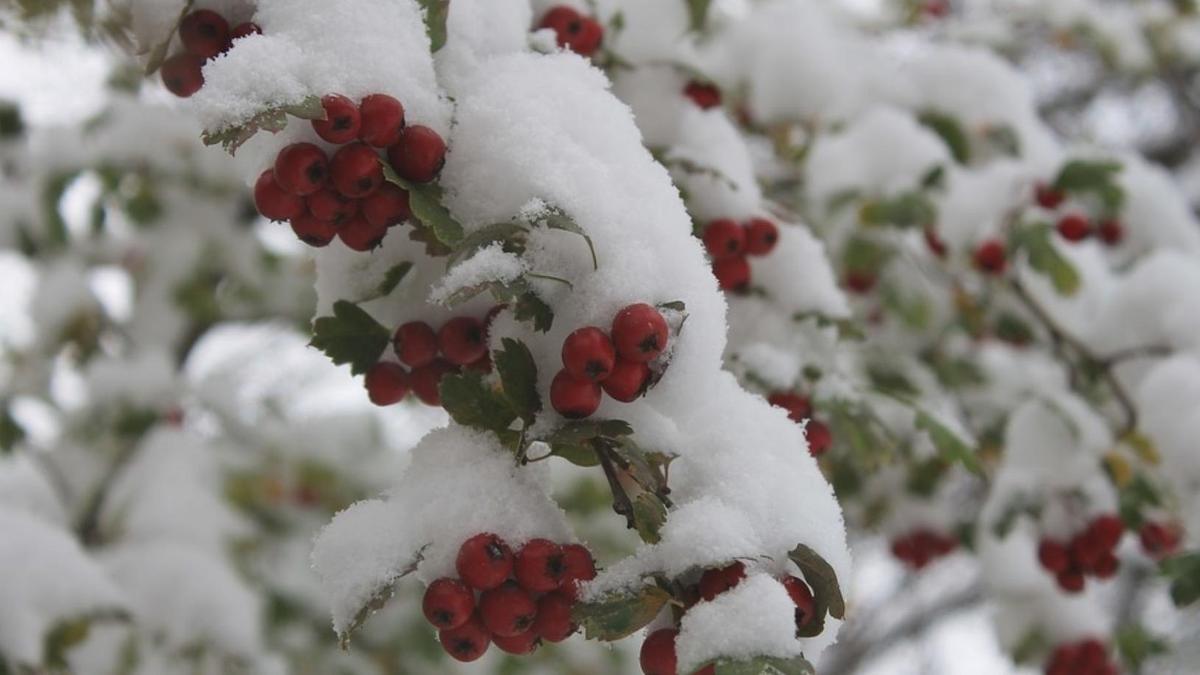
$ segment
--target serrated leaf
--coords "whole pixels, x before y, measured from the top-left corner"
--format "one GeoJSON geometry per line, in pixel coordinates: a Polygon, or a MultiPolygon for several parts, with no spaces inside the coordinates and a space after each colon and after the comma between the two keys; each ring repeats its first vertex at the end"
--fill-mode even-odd
{"type": "Polygon", "coordinates": [[[645,543],[654,544],[661,542],[660,530],[667,520],[667,507],[657,496],[648,492],[641,492],[632,500],[634,529],[645,543]]]}
{"type": "Polygon", "coordinates": [[[539,216],[538,220],[544,223],[547,227],[577,234],[583,238],[588,246],[593,264],[593,269],[598,269],[598,262],[593,241],[590,237],[576,221],[559,208],[551,208],[539,216]]]}
{"type": "Polygon", "coordinates": [[[572,610],[572,617],[582,628],[587,639],[597,639],[610,642],[625,638],[649,624],[672,597],[667,592],[657,586],[647,585],[638,590],[612,593],[594,601],[577,603],[572,610]]]}
{"type": "Polygon", "coordinates": [[[231,125],[214,132],[206,131],[202,133],[202,140],[205,145],[219,145],[232,155],[236,154],[237,149],[260,131],[267,131],[277,133],[285,129],[290,115],[307,119],[322,119],[325,114],[319,97],[310,96],[298,102],[270,108],[259,112],[248,121],[238,125],[231,125]]]}
{"type": "Polygon", "coordinates": [[[684,0],[687,2],[689,17],[689,29],[692,31],[703,31],[706,25],[708,12],[711,5],[711,0],[684,0]]]}
{"type": "Polygon", "coordinates": [[[1058,250],[1053,243],[1052,238],[1053,227],[1045,223],[1038,223],[1025,228],[1017,236],[1018,243],[1026,251],[1030,265],[1034,270],[1048,277],[1057,291],[1063,295],[1072,295],[1078,291],[1081,281],[1077,270],[1058,250]]]}
{"type": "Polygon", "coordinates": [[[337,365],[350,363],[352,375],[363,374],[377,361],[389,342],[390,332],[366,312],[351,302],[340,300],[333,304],[334,316],[319,317],[314,323],[314,334],[309,344],[325,353],[337,365]]]}
{"type": "Polygon", "coordinates": [[[511,222],[503,222],[484,226],[464,236],[460,242],[455,246],[447,261],[447,267],[453,266],[458,261],[469,257],[476,252],[496,242],[504,242],[507,248],[515,243],[523,243],[523,238],[527,231],[527,227],[523,223],[511,222]]]}
{"type": "Polygon", "coordinates": [[[553,454],[581,467],[590,467],[600,463],[593,443],[598,440],[607,440],[615,443],[622,437],[633,434],[633,429],[629,424],[621,420],[579,420],[569,422],[560,427],[547,437],[541,440],[549,445],[553,454]]]}
{"type": "Polygon", "coordinates": [[[532,424],[536,415],[542,409],[541,401],[537,389],[537,368],[536,363],[529,349],[523,342],[510,338],[502,338],[503,348],[494,354],[493,361],[501,382],[505,396],[514,412],[525,421],[526,425],[532,424]]]}
{"type": "Polygon", "coordinates": [[[419,0],[425,14],[426,30],[430,40],[430,46],[431,52],[435,53],[443,47],[447,40],[447,23],[451,0],[419,0]]]}
{"type": "Polygon", "coordinates": [[[444,376],[439,387],[442,406],[458,424],[475,428],[499,432],[507,429],[517,416],[503,396],[495,391],[484,381],[482,373],[472,369],[466,369],[461,372],[444,376]]]}
{"type": "Polygon", "coordinates": [[[1121,163],[1109,161],[1073,160],[1063,166],[1054,182],[1054,187],[1060,190],[1071,192],[1099,191],[1112,184],[1116,174],[1122,170],[1121,163]]]}
{"type": "Polygon", "coordinates": [[[547,304],[533,291],[527,291],[517,298],[513,309],[515,319],[532,323],[534,329],[540,332],[548,332],[552,327],[554,316],[552,308],[547,304]]]}
{"type": "Polygon", "coordinates": [[[969,137],[956,117],[937,111],[926,111],[919,116],[919,121],[939,136],[946,145],[954,159],[961,164],[966,164],[970,158],[970,146],[969,137]]]}
{"type": "Polygon", "coordinates": [[[382,281],[377,289],[378,297],[384,297],[391,294],[392,292],[401,282],[413,268],[413,263],[405,261],[397,264],[387,270],[382,281]]]}
{"type": "Polygon", "coordinates": [[[715,670],[715,675],[816,675],[816,669],[802,655],[790,658],[770,657],[763,656],[743,661],[735,661],[720,659],[714,662],[715,670]]]}
{"type": "Polygon", "coordinates": [[[935,418],[922,410],[916,410],[915,425],[917,429],[925,431],[945,461],[960,463],[971,472],[981,474],[983,469],[973,449],[959,438],[959,436],[935,418]]]}
{"type": "MultiPolygon", "coordinates": [[[[815,602],[825,605],[830,616],[843,620],[845,613],[845,605],[836,573],[830,565],[811,548],[803,544],[798,544],[789,554],[789,558],[797,565],[803,574],[805,580],[813,590],[815,602]]],[[[817,612],[818,617],[822,614],[817,612]]]]}
{"type": "Polygon", "coordinates": [[[409,206],[414,218],[427,228],[437,239],[442,244],[453,249],[464,239],[464,231],[462,226],[442,203],[443,195],[441,187],[436,183],[418,183],[406,180],[397,174],[389,164],[381,159],[384,175],[386,180],[406,190],[409,195],[409,206]]]}
{"type": "Polygon", "coordinates": [[[360,608],[344,631],[338,634],[339,644],[342,649],[347,649],[351,635],[375,612],[382,608],[391,599],[395,592],[396,586],[401,579],[415,571],[422,560],[425,547],[423,546],[416,554],[413,561],[387,582],[375,590],[368,601],[360,608]]]}

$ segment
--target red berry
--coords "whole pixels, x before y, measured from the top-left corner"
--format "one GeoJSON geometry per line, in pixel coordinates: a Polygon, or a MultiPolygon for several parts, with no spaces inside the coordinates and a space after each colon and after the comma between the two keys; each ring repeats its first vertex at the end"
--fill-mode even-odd
{"type": "Polygon", "coordinates": [[[1115,246],[1120,244],[1124,238],[1124,228],[1120,221],[1113,219],[1109,219],[1101,222],[1097,229],[1097,234],[1103,243],[1110,246],[1115,246]]]}
{"type": "Polygon", "coordinates": [[[714,84],[693,80],[688,83],[683,91],[684,95],[693,101],[699,108],[707,110],[721,105],[722,98],[720,89],[714,84]]]}
{"type": "Polygon", "coordinates": [[[389,161],[400,176],[411,181],[424,183],[434,180],[445,164],[446,146],[441,136],[431,128],[420,125],[411,125],[404,129],[398,142],[389,147],[387,153],[389,161]]]}
{"type": "Polygon", "coordinates": [[[946,257],[947,252],[947,248],[944,242],[940,237],[935,229],[931,227],[926,227],[923,232],[925,242],[930,251],[940,258],[946,257]]]}
{"type": "Polygon", "coordinates": [[[497,635],[492,635],[492,640],[496,647],[507,653],[517,655],[522,655],[529,654],[535,651],[540,642],[539,636],[535,630],[531,629],[514,636],[508,637],[497,635]]]}
{"type": "Polygon", "coordinates": [[[279,187],[274,178],[273,171],[269,169],[261,173],[254,186],[254,197],[256,208],[262,216],[274,221],[286,221],[301,215],[305,212],[305,201],[298,196],[288,193],[279,187]]]}
{"type": "Polygon", "coordinates": [[[751,277],[751,270],[747,259],[742,256],[733,256],[712,261],[712,267],[713,273],[717,280],[719,288],[724,291],[740,291],[748,287],[751,277]]]}
{"type": "Polygon", "coordinates": [[[910,537],[901,537],[892,541],[891,546],[891,551],[896,558],[903,562],[908,563],[912,561],[916,554],[915,545],[910,537]]]}
{"type": "Polygon", "coordinates": [[[219,13],[209,10],[197,10],[184,17],[179,25],[179,37],[185,49],[192,54],[203,59],[215,57],[223,51],[229,39],[229,24],[219,13]]]}
{"type": "Polygon", "coordinates": [[[401,223],[411,217],[411,213],[408,192],[392,183],[385,182],[380,188],[362,200],[361,205],[362,212],[367,221],[378,227],[390,227],[401,223]]]}
{"type": "Polygon", "coordinates": [[[389,362],[378,362],[367,371],[364,382],[371,402],[379,406],[387,406],[399,402],[408,394],[410,387],[408,374],[401,365],[389,362]]]}
{"type": "Polygon", "coordinates": [[[764,256],[770,253],[777,244],[779,236],[779,229],[772,221],[762,218],[753,218],[746,224],[746,254],[753,256],[764,256]]]}
{"type": "Polygon", "coordinates": [[[453,629],[463,625],[469,621],[475,609],[475,597],[473,591],[458,579],[442,578],[430,583],[423,597],[422,609],[427,620],[435,627],[442,629],[453,629]]]}
{"type": "Polygon", "coordinates": [[[540,27],[549,28],[555,31],[558,46],[567,48],[585,57],[591,56],[599,46],[603,38],[603,26],[595,20],[585,16],[570,7],[558,6],[546,13],[540,27]]]}
{"type": "Polygon", "coordinates": [[[1056,574],[1056,579],[1061,589],[1069,593],[1077,593],[1083,590],[1085,583],[1083,574],[1079,570],[1070,569],[1056,574]]]}
{"type": "Polygon", "coordinates": [[[362,143],[353,143],[344,146],[335,153],[329,165],[330,175],[334,185],[340,193],[347,197],[356,199],[365,197],[373,193],[383,184],[384,178],[379,156],[371,147],[362,143]]]}
{"type": "Polygon", "coordinates": [[[595,327],[584,327],[574,331],[564,341],[561,353],[564,369],[576,378],[600,382],[606,379],[611,373],[616,363],[616,351],[610,338],[602,329],[595,327]]]}
{"type": "Polygon", "coordinates": [[[1058,208],[1066,198],[1066,194],[1050,185],[1043,183],[1038,183],[1035,187],[1035,199],[1040,207],[1051,210],[1058,208]]]}
{"type": "Polygon", "coordinates": [[[507,544],[494,534],[482,533],[474,536],[464,542],[461,546],[456,559],[456,570],[460,578],[472,587],[479,590],[488,590],[497,588],[507,580],[513,568],[513,556],[507,544]]]}
{"type": "Polygon", "coordinates": [[[850,270],[845,273],[844,284],[847,289],[857,294],[865,294],[870,292],[875,286],[878,280],[877,276],[873,272],[860,270],[850,270]]]}
{"type": "Polygon", "coordinates": [[[438,356],[438,344],[437,337],[431,326],[424,322],[415,321],[403,324],[396,331],[393,337],[393,349],[402,363],[414,368],[431,364],[438,356]]]}
{"type": "Polygon", "coordinates": [[[624,308],[615,316],[610,333],[618,354],[622,359],[637,362],[648,362],[659,356],[667,348],[669,333],[666,321],[657,309],[645,303],[635,303],[624,308]]]}
{"type": "Polygon", "coordinates": [[[352,100],[342,95],[332,94],[323,97],[321,102],[326,118],[322,120],[312,120],[311,124],[318,136],[327,142],[340,145],[352,142],[358,137],[360,126],[360,115],[359,110],[352,100]]]}
{"type": "Polygon", "coordinates": [[[594,561],[591,554],[585,546],[578,544],[563,545],[563,562],[566,570],[561,588],[562,592],[574,601],[578,596],[578,581],[590,581],[596,577],[596,570],[594,561]]]}
{"type": "Polygon", "coordinates": [[[815,617],[815,604],[813,595],[808,585],[798,577],[789,576],[781,581],[796,607],[795,612],[795,621],[798,628],[807,624],[815,617]]]}
{"type": "Polygon", "coordinates": [[[405,125],[405,111],[400,101],[386,94],[374,94],[363,98],[360,104],[361,126],[358,137],[365,143],[380,148],[388,147],[398,142],[405,125]]]}
{"type": "Polygon", "coordinates": [[[1108,579],[1116,575],[1119,565],[1119,560],[1111,553],[1106,553],[1095,562],[1092,567],[1092,572],[1098,579],[1108,579]]]}
{"type": "Polygon", "coordinates": [[[646,638],[640,650],[639,661],[642,670],[645,675],[677,675],[677,662],[675,646],[675,640],[679,631],[671,628],[656,630],[646,638]]]}
{"type": "Polygon", "coordinates": [[[571,617],[572,599],[560,592],[551,592],[542,596],[537,603],[537,613],[533,625],[533,629],[542,639],[552,643],[561,642],[570,636],[576,629],[571,617]]]}
{"type": "Polygon", "coordinates": [[[599,407],[601,400],[601,386],[591,380],[576,378],[565,370],[560,370],[551,382],[550,398],[553,408],[561,415],[569,419],[581,419],[592,415],[599,407]]]}
{"type": "Polygon", "coordinates": [[[472,615],[468,621],[455,629],[443,630],[439,631],[439,640],[447,653],[457,660],[463,662],[475,661],[485,653],[491,642],[490,634],[478,615],[472,615]]]}
{"type": "Polygon", "coordinates": [[[1055,573],[1066,571],[1070,566],[1070,557],[1066,546],[1056,541],[1048,539],[1044,539],[1039,543],[1038,552],[1038,557],[1039,561],[1044,568],[1049,571],[1055,573]]]}
{"type": "Polygon", "coordinates": [[[443,355],[450,363],[464,366],[477,361],[487,354],[487,344],[483,325],[479,320],[472,317],[457,317],[446,322],[441,328],[438,334],[438,344],[443,355]]]}
{"type": "Polygon", "coordinates": [[[229,37],[231,41],[245,37],[254,34],[262,35],[262,28],[255,23],[251,22],[245,22],[236,26],[230,30],[229,37]]]}
{"type": "Polygon", "coordinates": [[[505,637],[513,637],[530,629],[533,625],[537,610],[537,605],[528,593],[514,582],[503,582],[499,587],[482,592],[479,599],[479,612],[484,624],[493,635],[505,637]]]}
{"type": "Polygon", "coordinates": [[[795,422],[799,423],[810,417],[812,411],[810,402],[808,398],[798,394],[786,392],[777,392],[770,395],[767,400],[770,405],[784,409],[788,414],[789,419],[795,422]]]}
{"type": "Polygon", "coordinates": [[[566,569],[562,549],[558,544],[545,539],[538,538],[529,541],[519,550],[514,559],[514,570],[516,579],[522,588],[534,593],[542,593],[554,590],[561,584],[566,574],[566,569]]]}
{"type": "Polygon", "coordinates": [[[413,369],[409,376],[413,391],[422,402],[431,406],[440,406],[440,384],[443,377],[453,371],[455,367],[441,359],[437,359],[430,363],[413,369]]]}
{"type": "Polygon", "coordinates": [[[1087,238],[1091,233],[1091,224],[1084,215],[1077,213],[1068,213],[1058,220],[1056,227],[1059,234],[1068,241],[1077,242],[1087,238]]]}
{"type": "Polygon", "coordinates": [[[337,233],[337,228],[331,223],[319,220],[306,212],[291,219],[290,224],[294,232],[301,241],[313,247],[323,247],[330,243],[337,233]]]}
{"type": "Polygon", "coordinates": [[[367,252],[379,246],[387,232],[387,228],[374,226],[359,214],[338,228],[338,236],[345,245],[353,250],[361,252],[367,252]]]}
{"type": "Polygon", "coordinates": [[[828,450],[832,442],[832,436],[828,426],[818,420],[810,419],[807,423],[805,429],[810,454],[814,457],[820,457],[828,450]]]}
{"type": "Polygon", "coordinates": [[[720,219],[712,222],[704,229],[703,242],[708,253],[715,260],[742,254],[746,245],[746,229],[732,219],[720,219]]]}
{"type": "Polygon", "coordinates": [[[1117,515],[1107,514],[1094,518],[1088,528],[1088,534],[1095,539],[1099,547],[1108,550],[1113,549],[1119,542],[1124,531],[1124,524],[1117,515]]]}
{"type": "Polygon", "coordinates": [[[335,190],[325,188],[306,197],[304,201],[309,212],[316,218],[339,226],[348,222],[359,213],[359,203],[343,196],[335,190]]]}
{"type": "Polygon", "coordinates": [[[1074,565],[1085,571],[1090,570],[1109,549],[1103,547],[1097,538],[1085,532],[1074,537],[1069,544],[1069,552],[1074,565]]]}
{"type": "Polygon", "coordinates": [[[176,96],[182,98],[187,98],[194,94],[203,87],[204,81],[202,70],[203,62],[201,58],[188,53],[180,53],[164,61],[160,69],[160,76],[167,89],[176,96]]]}
{"type": "Polygon", "coordinates": [[[998,240],[988,240],[979,245],[974,254],[974,263],[977,269],[989,274],[999,276],[1005,272],[1007,265],[1007,255],[1004,243],[998,240]]]}
{"type": "Polygon", "coordinates": [[[1078,644],[1076,657],[1077,669],[1088,671],[1101,668],[1108,663],[1108,657],[1107,650],[1101,641],[1092,638],[1083,641],[1078,644]]]}
{"type": "Polygon", "coordinates": [[[726,567],[706,570],[702,575],[699,581],[700,596],[706,601],[710,601],[726,591],[736,586],[746,576],[744,564],[738,560],[726,567]]]}
{"type": "Polygon", "coordinates": [[[1139,539],[1143,548],[1147,554],[1156,559],[1161,558],[1173,553],[1177,550],[1182,539],[1181,529],[1177,525],[1152,522],[1146,522],[1139,530],[1139,539]]]}
{"type": "Polygon", "coordinates": [[[643,394],[651,374],[649,366],[644,362],[638,362],[622,359],[618,359],[607,378],[601,384],[603,389],[611,398],[624,403],[632,402],[643,394]]]}
{"type": "Polygon", "coordinates": [[[329,164],[325,154],[318,146],[310,143],[296,143],[283,148],[277,156],[274,166],[274,175],[280,187],[293,194],[305,196],[315,193],[326,185],[329,175],[329,164]]]}

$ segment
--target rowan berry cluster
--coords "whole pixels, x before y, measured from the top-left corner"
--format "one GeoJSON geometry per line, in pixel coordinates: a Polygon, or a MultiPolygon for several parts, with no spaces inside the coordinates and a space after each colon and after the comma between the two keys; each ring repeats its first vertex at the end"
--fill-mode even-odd
{"type": "Polygon", "coordinates": [[[439,640],[446,652],[459,661],[470,662],[482,656],[493,642],[502,651],[518,655],[532,653],[543,642],[562,642],[578,628],[571,620],[571,609],[578,599],[578,583],[593,579],[596,574],[593,558],[587,548],[578,544],[561,545],[545,539],[531,539],[514,554],[506,542],[494,534],[480,533],[461,544],[456,561],[457,578],[440,578],[429,585],[423,599],[423,611],[426,618],[439,632],[439,640]]]}
{"type": "Polygon", "coordinates": [[[1090,575],[1100,579],[1108,579],[1115,575],[1120,563],[1114,553],[1124,531],[1124,525],[1118,516],[1111,514],[1096,516],[1085,529],[1066,542],[1044,537],[1038,544],[1038,560],[1044,568],[1055,575],[1058,584],[1062,590],[1071,593],[1081,592],[1085,585],[1085,576],[1090,575]]]}
{"type": "Polygon", "coordinates": [[[703,231],[703,243],[712,260],[712,269],[722,290],[731,291],[745,290],[751,282],[751,272],[747,256],[764,256],[770,253],[778,243],[779,229],[773,222],[764,218],[753,218],[743,224],[731,219],[718,219],[708,224],[703,231]]]}
{"type": "Polygon", "coordinates": [[[377,405],[386,406],[399,402],[411,392],[424,403],[431,406],[441,406],[439,386],[443,377],[465,367],[487,372],[492,368],[488,348],[487,335],[492,319],[503,309],[503,305],[494,307],[482,321],[473,317],[463,316],[452,318],[435,331],[431,325],[422,321],[407,322],[398,327],[393,336],[393,350],[400,363],[380,361],[367,371],[364,383],[371,401],[377,405]]]}
{"type": "Polygon", "coordinates": [[[775,392],[768,396],[768,403],[773,406],[781,408],[787,412],[789,419],[797,423],[806,423],[805,430],[810,453],[813,457],[819,457],[829,450],[832,443],[832,434],[827,425],[820,421],[812,418],[813,412],[810,399],[805,396],[790,392],[775,392]]]}
{"type": "Polygon", "coordinates": [[[1116,675],[1120,672],[1118,667],[1111,659],[1104,643],[1096,639],[1087,639],[1077,642],[1059,645],[1052,654],[1045,667],[1045,675],[1116,675]]]}
{"type": "Polygon", "coordinates": [[[895,557],[913,569],[920,570],[938,558],[948,555],[958,547],[958,540],[953,537],[927,529],[922,528],[896,538],[891,542],[891,551],[895,557]]]}
{"type": "Polygon", "coordinates": [[[232,48],[234,40],[253,34],[262,34],[261,28],[254,23],[244,22],[231,28],[227,20],[220,14],[212,10],[202,9],[190,13],[182,19],[177,31],[184,50],[161,63],[160,76],[167,89],[176,96],[183,98],[190,97],[202,88],[204,83],[202,68],[205,62],[220,55],[232,48]]]}

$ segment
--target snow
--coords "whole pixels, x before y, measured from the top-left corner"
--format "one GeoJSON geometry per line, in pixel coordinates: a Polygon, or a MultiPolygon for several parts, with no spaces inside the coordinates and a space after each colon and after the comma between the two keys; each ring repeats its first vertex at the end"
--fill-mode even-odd
{"type": "Polygon", "coordinates": [[[469,258],[452,266],[431,291],[429,298],[431,303],[449,306],[449,302],[456,293],[489,283],[505,284],[514,281],[530,270],[519,256],[505,251],[500,243],[496,243],[479,250],[469,258]]]}
{"type": "Polygon", "coordinates": [[[766,574],[752,574],[732,589],[707,602],[701,602],[684,614],[676,642],[677,657],[681,672],[690,672],[707,661],[720,657],[736,660],[747,660],[760,655],[786,658],[801,655],[800,641],[794,636],[794,619],[795,605],[780,582],[766,574]]]}

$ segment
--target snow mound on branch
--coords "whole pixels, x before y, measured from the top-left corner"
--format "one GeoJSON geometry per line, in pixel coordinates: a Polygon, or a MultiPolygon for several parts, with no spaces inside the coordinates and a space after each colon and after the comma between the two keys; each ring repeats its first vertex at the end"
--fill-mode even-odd
{"type": "Polygon", "coordinates": [[[1091,317],[1086,335],[1099,353],[1110,354],[1125,350],[1161,346],[1195,350],[1200,349],[1200,300],[1195,293],[1200,286],[1200,267],[1195,258],[1179,250],[1164,248],[1141,259],[1125,274],[1115,279],[1111,289],[1104,297],[1098,312],[1091,317]]]}
{"type": "Polygon", "coordinates": [[[708,221],[724,217],[743,219],[756,214],[761,209],[762,195],[755,176],[753,160],[738,130],[725,115],[711,111],[703,111],[694,106],[687,106],[676,121],[679,128],[677,143],[669,149],[664,160],[671,169],[677,185],[686,194],[690,213],[702,221],[708,221]]]}
{"type": "Polygon", "coordinates": [[[447,43],[434,55],[439,83],[454,94],[478,67],[480,63],[490,57],[524,51],[528,47],[529,31],[534,18],[528,0],[456,0],[450,3],[447,24],[447,43]]]}
{"type": "Polygon", "coordinates": [[[796,609],[783,584],[768,575],[754,574],[713,600],[699,603],[690,609],[682,619],[676,647],[681,672],[689,672],[706,662],[721,657],[736,660],[746,660],[760,655],[786,658],[800,655],[803,651],[795,638],[794,617],[796,609]]]}

